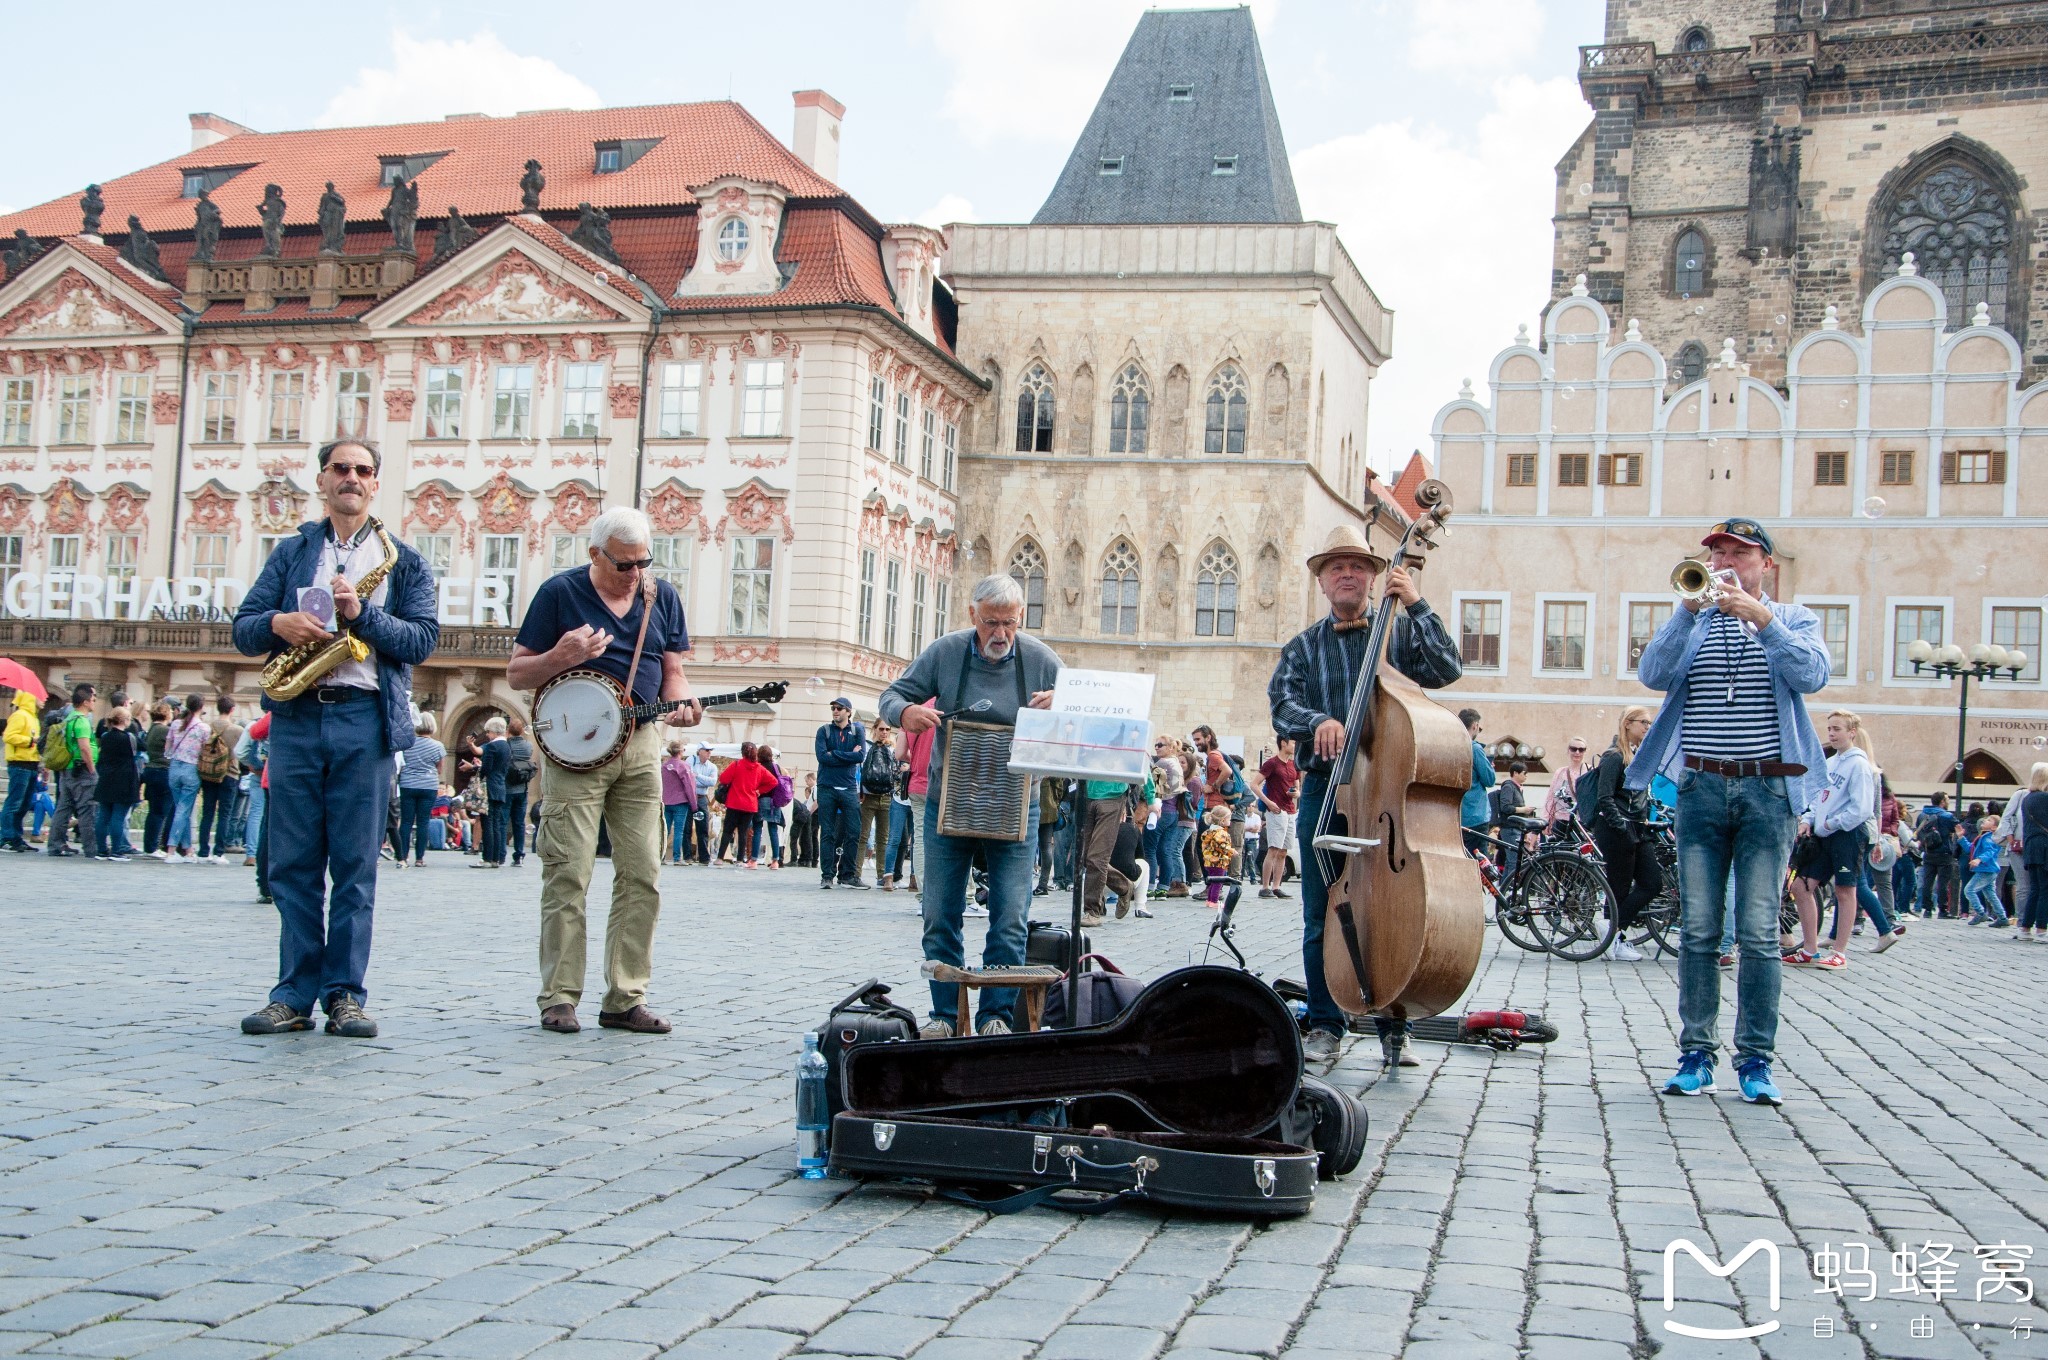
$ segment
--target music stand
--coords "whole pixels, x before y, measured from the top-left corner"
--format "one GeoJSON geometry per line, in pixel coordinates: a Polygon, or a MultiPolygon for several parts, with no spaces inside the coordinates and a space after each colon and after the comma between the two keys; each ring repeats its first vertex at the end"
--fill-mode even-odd
{"type": "MultiPolygon", "coordinates": [[[[1150,774],[1146,759],[1151,730],[1149,720],[1136,714],[1149,708],[1153,676],[1071,670],[1062,670],[1052,710],[1020,710],[1010,768],[1033,776],[1067,778],[1081,783],[1081,796],[1076,799],[1077,814],[1084,802],[1086,783],[1116,783],[1131,787],[1141,785],[1150,774]],[[1114,714],[1061,707],[1062,699],[1077,682],[1130,690],[1130,710],[1114,714]]],[[[1067,955],[1066,1014],[1069,1024],[1077,1014],[1085,861],[1077,824],[1067,955]]]]}

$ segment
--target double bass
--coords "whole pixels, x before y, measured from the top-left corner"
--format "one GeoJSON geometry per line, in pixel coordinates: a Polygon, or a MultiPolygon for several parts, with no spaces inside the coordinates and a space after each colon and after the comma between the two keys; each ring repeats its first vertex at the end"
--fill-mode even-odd
{"type": "MultiPolygon", "coordinates": [[[[1311,843],[1329,888],[1324,937],[1325,976],[1333,999],[1349,1015],[1409,1019],[1440,1014],[1457,1003],[1475,974],[1484,932],[1482,892],[1476,863],[1464,850],[1459,806],[1472,778],[1471,741],[1460,721],[1385,660],[1400,602],[1384,590],[1375,612],[1346,723],[1344,741],[1311,843]]],[[[1451,509],[1448,486],[1432,478],[1414,493],[1422,513],[1408,526],[1389,560],[1418,571],[1451,509]]]]}

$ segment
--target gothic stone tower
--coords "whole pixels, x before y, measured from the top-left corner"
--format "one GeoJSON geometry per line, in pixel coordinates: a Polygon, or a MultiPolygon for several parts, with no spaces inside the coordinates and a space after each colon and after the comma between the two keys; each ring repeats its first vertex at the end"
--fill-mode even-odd
{"type": "Polygon", "coordinates": [[[2026,382],[2048,375],[2048,286],[2039,270],[2048,157],[2048,6],[2023,0],[1609,0],[1604,44],[1582,49],[1580,81],[1594,120],[1557,166],[1553,297],[1565,296],[1578,273],[1615,316],[1640,319],[1643,335],[1665,355],[1674,384],[1697,380],[1728,336],[1756,376],[1781,384],[1790,343],[1819,326],[1831,302],[1848,318],[1908,253],[1947,297],[1949,331],[1969,325],[1979,307],[2021,343],[2026,382]]]}
{"type": "Polygon", "coordinates": [[[1270,737],[1264,694],[1278,644],[1307,623],[1317,603],[1302,562],[1336,522],[1364,517],[1367,386],[1391,348],[1391,320],[1328,225],[1302,221],[1271,92],[1248,10],[1146,12],[1050,196],[1030,225],[953,225],[945,271],[959,301],[958,357],[991,385],[974,410],[963,460],[958,595],[989,570],[1008,570],[1027,590],[1027,625],[1076,666],[1156,673],[1155,722],[1180,733],[1199,721],[1244,738],[1251,752],[1270,737]]]}

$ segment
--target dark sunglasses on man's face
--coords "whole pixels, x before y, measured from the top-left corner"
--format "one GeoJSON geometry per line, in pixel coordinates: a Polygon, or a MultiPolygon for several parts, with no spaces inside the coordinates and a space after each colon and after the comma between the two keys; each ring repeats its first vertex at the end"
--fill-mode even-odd
{"type": "Polygon", "coordinates": [[[649,557],[634,560],[622,561],[613,557],[607,550],[600,548],[599,552],[614,568],[620,571],[634,571],[645,570],[653,565],[653,559],[649,557]]]}
{"type": "Polygon", "coordinates": [[[353,475],[359,479],[365,480],[374,479],[377,475],[377,468],[372,465],[353,464],[342,462],[330,462],[325,469],[341,477],[353,475]]]}

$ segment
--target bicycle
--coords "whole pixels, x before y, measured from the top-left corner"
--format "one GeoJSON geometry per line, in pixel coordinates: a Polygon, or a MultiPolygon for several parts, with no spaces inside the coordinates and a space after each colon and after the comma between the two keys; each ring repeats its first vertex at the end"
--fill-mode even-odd
{"type": "Polygon", "coordinates": [[[1598,956],[1611,941],[1611,920],[1602,909],[1606,896],[1605,878],[1598,866],[1597,849],[1573,819],[1560,825],[1554,832],[1533,818],[1508,818],[1502,825],[1510,836],[1540,835],[1535,850],[1478,831],[1473,833],[1503,855],[1515,855],[1515,867],[1504,874],[1491,856],[1474,852],[1481,862],[1482,880],[1496,904],[1495,922],[1508,939],[1529,952],[1549,952],[1576,962],[1598,956]],[[1583,939],[1591,937],[1593,920],[1606,921],[1608,928],[1589,953],[1583,950],[1583,939]]]}
{"type": "MultiPolygon", "coordinates": [[[[1674,822],[1652,819],[1639,824],[1652,839],[1653,851],[1664,884],[1657,897],[1645,907],[1627,937],[1629,943],[1639,948],[1653,946],[1665,955],[1676,957],[1680,952],[1681,903],[1674,822]]],[[[1779,922],[1781,944],[1786,935],[1797,937],[1800,927],[1796,903],[1788,888],[1782,893],[1779,922]]]]}

